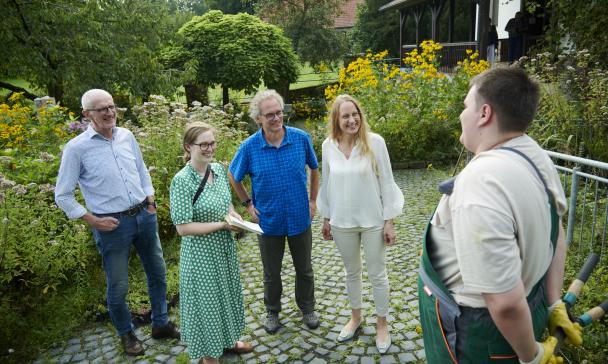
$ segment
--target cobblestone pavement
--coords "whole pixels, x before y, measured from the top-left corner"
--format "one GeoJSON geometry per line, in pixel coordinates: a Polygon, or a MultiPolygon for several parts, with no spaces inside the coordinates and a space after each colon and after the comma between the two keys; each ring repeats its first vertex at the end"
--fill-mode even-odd
{"type": "MultiPolygon", "coordinates": [[[[294,301],[294,271],[290,255],[286,251],[283,268],[283,310],[280,314],[282,328],[274,335],[267,334],[263,328],[262,321],[264,317],[262,267],[257,246],[257,239],[251,233],[242,241],[239,253],[244,292],[246,313],[246,326],[242,340],[252,342],[255,346],[254,352],[242,356],[226,355],[221,358],[221,362],[232,363],[409,363],[422,363],[425,358],[421,336],[418,332],[417,285],[418,256],[420,248],[420,238],[427,220],[439,197],[434,186],[447,175],[444,171],[412,170],[395,171],[395,177],[405,196],[404,214],[396,221],[397,233],[397,244],[387,250],[388,267],[391,292],[391,312],[388,317],[393,345],[386,354],[380,355],[375,346],[375,319],[370,286],[364,269],[364,309],[365,322],[358,337],[347,343],[339,343],[335,341],[341,328],[349,319],[350,311],[344,285],[344,275],[342,262],[333,242],[322,240],[320,229],[321,225],[318,219],[313,223],[313,265],[315,276],[316,309],[321,319],[320,327],[312,331],[303,324],[301,314],[294,301]]],[[[158,341],[151,338],[149,326],[138,328],[135,333],[142,339],[147,350],[145,355],[134,358],[124,356],[117,336],[109,323],[100,324],[84,329],[79,336],[59,345],[38,359],[34,364],[51,363],[163,363],[176,364],[197,363],[187,356],[185,343],[174,341],[158,341]]],[[[177,315],[175,308],[171,313],[177,315]]]]}

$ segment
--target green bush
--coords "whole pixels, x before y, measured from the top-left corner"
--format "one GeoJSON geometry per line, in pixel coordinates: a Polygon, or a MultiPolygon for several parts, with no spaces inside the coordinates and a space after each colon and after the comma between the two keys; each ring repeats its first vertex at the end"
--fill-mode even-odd
{"type": "Polygon", "coordinates": [[[536,138],[546,148],[595,160],[608,161],[608,92],[608,71],[601,68],[601,64],[592,62],[589,52],[585,50],[574,52],[569,52],[556,55],[548,52],[541,53],[529,58],[524,58],[523,63],[526,69],[535,77],[543,83],[543,93],[537,116],[537,120],[529,130],[529,134],[536,138]]]}
{"type": "Polygon", "coordinates": [[[462,103],[467,92],[470,78],[488,68],[487,62],[477,60],[477,53],[471,53],[452,76],[438,72],[437,52],[442,46],[431,41],[426,41],[421,44],[421,53],[414,49],[403,61],[409,67],[405,72],[394,66],[390,66],[382,61],[388,52],[376,54],[369,53],[364,57],[359,58],[340,70],[340,79],[338,83],[326,89],[326,97],[330,103],[338,94],[347,93],[359,99],[373,130],[385,138],[391,159],[396,162],[431,161],[454,160],[460,148],[458,140],[460,133],[459,115],[462,110],[462,103]]]}
{"type": "MultiPolygon", "coordinates": [[[[59,166],[61,146],[87,126],[74,120],[74,116],[64,108],[52,107],[36,112],[17,95],[6,104],[0,104],[0,193],[0,341],[0,354],[11,348],[16,351],[10,359],[22,363],[38,355],[37,350],[65,337],[71,329],[89,319],[98,311],[104,312],[105,278],[89,227],[80,220],[68,220],[54,202],[54,185],[59,166]]],[[[184,125],[189,121],[204,121],[215,126],[218,143],[217,160],[229,161],[246,135],[242,114],[234,111],[229,104],[225,109],[196,106],[189,108],[181,104],[170,103],[162,97],[151,96],[150,102],[134,108],[135,122],[128,121],[123,124],[132,131],[138,140],[151,175],[159,203],[158,218],[168,269],[168,295],[173,296],[178,292],[178,276],[179,240],[175,238],[169,214],[169,187],[172,176],[183,167],[181,137],[184,125]]],[[[138,258],[131,259],[129,304],[133,311],[145,311],[149,306],[144,273],[138,258]]]]}

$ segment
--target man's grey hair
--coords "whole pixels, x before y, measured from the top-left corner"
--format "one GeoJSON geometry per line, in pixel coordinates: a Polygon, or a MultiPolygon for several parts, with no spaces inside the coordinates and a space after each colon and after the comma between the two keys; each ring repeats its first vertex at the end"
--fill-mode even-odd
{"type": "Polygon", "coordinates": [[[282,96],[273,89],[268,89],[263,91],[258,92],[253,98],[250,103],[249,110],[249,115],[254,121],[258,122],[258,118],[260,115],[260,105],[264,100],[274,98],[279,104],[282,111],[284,107],[284,102],[282,96]]]}
{"type": "Polygon", "coordinates": [[[87,110],[94,108],[93,100],[97,97],[100,96],[107,96],[112,97],[110,93],[102,89],[90,89],[83,94],[81,99],[81,103],[82,109],[87,110]]]}

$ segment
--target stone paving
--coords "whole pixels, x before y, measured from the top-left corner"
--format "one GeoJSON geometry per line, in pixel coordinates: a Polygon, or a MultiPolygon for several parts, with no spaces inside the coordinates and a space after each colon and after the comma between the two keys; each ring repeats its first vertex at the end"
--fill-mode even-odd
{"type": "MultiPolygon", "coordinates": [[[[311,331],[303,324],[301,314],[294,301],[294,271],[290,255],[286,252],[283,268],[283,310],[279,316],[283,327],[274,335],[267,334],[261,325],[264,317],[262,270],[256,238],[251,234],[241,241],[239,251],[246,309],[246,327],[241,340],[252,342],[255,346],[254,352],[244,355],[224,355],[220,360],[226,363],[362,363],[423,363],[425,357],[419,327],[417,303],[417,275],[420,238],[427,220],[440,196],[434,186],[447,175],[444,171],[424,170],[404,170],[395,172],[395,177],[405,196],[404,214],[396,221],[397,231],[397,244],[387,250],[388,267],[391,292],[391,312],[388,317],[393,344],[385,355],[380,355],[375,346],[375,320],[370,286],[364,269],[364,312],[365,320],[361,333],[351,342],[338,344],[335,340],[342,326],[348,321],[350,314],[344,283],[343,265],[333,242],[322,240],[320,229],[321,225],[318,219],[313,223],[313,264],[315,275],[317,310],[321,319],[320,327],[311,331]]],[[[33,363],[52,363],[133,363],[138,364],[151,363],[183,364],[196,362],[188,357],[185,344],[174,340],[155,340],[150,337],[150,326],[139,327],[135,332],[144,342],[146,353],[138,358],[128,357],[123,354],[118,337],[109,323],[99,323],[85,329],[76,337],[65,343],[60,343],[33,363]]],[[[178,310],[174,309],[170,313],[176,316],[178,310]]]]}

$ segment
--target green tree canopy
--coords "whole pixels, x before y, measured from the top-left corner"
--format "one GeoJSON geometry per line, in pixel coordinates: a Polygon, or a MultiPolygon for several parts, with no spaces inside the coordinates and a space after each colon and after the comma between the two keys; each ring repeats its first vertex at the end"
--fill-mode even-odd
{"type": "Polygon", "coordinates": [[[46,2],[15,0],[0,2],[0,13],[4,14],[0,25],[0,41],[3,45],[3,50],[0,54],[0,78],[9,79],[18,78],[26,80],[69,106],[77,107],[79,96],[87,89],[94,87],[104,88],[114,93],[121,93],[143,98],[152,93],[170,92],[174,87],[170,75],[165,73],[156,53],[168,42],[167,37],[175,33],[175,29],[179,26],[169,14],[167,3],[151,0],[100,1],[58,0],[46,2]]]}
{"type": "Polygon", "coordinates": [[[356,52],[364,52],[369,49],[375,52],[380,52],[387,49],[392,56],[399,57],[399,12],[392,10],[380,13],[378,10],[381,6],[386,4],[386,0],[367,0],[357,8],[357,18],[352,35],[354,45],[356,52]]]}
{"type": "Polygon", "coordinates": [[[330,64],[341,59],[346,49],[346,39],[334,29],[334,17],[340,14],[340,7],[344,1],[340,0],[259,0],[256,4],[256,13],[263,19],[272,24],[279,26],[292,41],[293,47],[303,62],[309,62],[313,65],[324,63],[330,64]]]}
{"type": "Polygon", "coordinates": [[[227,89],[252,91],[263,81],[266,85],[272,87],[282,81],[294,82],[297,78],[299,62],[290,42],[277,27],[263,22],[257,17],[243,13],[235,15],[225,14],[214,9],[202,16],[197,16],[188,22],[179,30],[180,40],[178,44],[166,52],[168,60],[172,60],[173,65],[183,69],[188,60],[196,60],[194,65],[191,61],[190,66],[196,66],[195,82],[202,85],[221,84],[224,89],[224,103],[228,102],[227,89]]]}
{"type": "MultiPolygon", "coordinates": [[[[593,16],[593,14],[606,14],[608,11],[608,1],[560,0],[548,0],[546,6],[551,18],[548,27],[546,35],[547,44],[555,48],[561,47],[565,44],[569,43],[579,50],[588,49],[595,62],[600,62],[605,68],[608,64],[608,34],[606,30],[608,27],[608,17],[604,16],[593,16]]],[[[542,6],[542,1],[530,1],[527,5],[528,10],[536,10],[536,8],[542,6]]]]}

